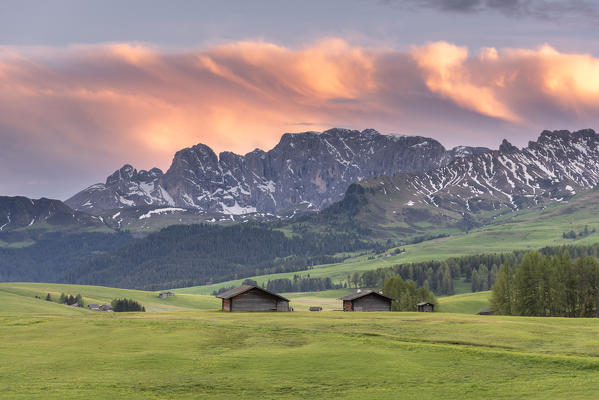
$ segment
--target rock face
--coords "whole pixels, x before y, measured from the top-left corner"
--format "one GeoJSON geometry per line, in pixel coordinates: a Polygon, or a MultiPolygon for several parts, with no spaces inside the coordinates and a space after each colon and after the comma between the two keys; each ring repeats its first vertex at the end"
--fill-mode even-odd
{"type": "Polygon", "coordinates": [[[417,136],[383,135],[373,130],[360,131],[343,129],[332,129],[323,133],[311,132],[283,135],[276,147],[267,152],[257,149],[243,156],[224,151],[218,156],[208,146],[201,144],[177,152],[168,171],[164,174],[158,169],[137,171],[127,164],[108,178],[105,184],[96,184],[71,197],[66,203],[75,209],[98,214],[106,210],[143,205],[173,206],[235,215],[256,212],[275,212],[306,202],[314,209],[320,209],[340,199],[350,183],[382,175],[392,175],[402,172],[417,172],[426,171],[447,165],[452,159],[491,151],[485,148],[459,147],[448,151],[436,140],[417,136]]]}
{"type": "Polygon", "coordinates": [[[71,226],[78,227],[93,226],[98,227],[104,225],[101,219],[72,209],[62,202],[58,200],[54,200],[43,198],[36,200],[23,197],[12,197],[0,196],[0,232],[4,232],[21,228],[34,227],[41,224],[45,225],[60,226],[66,227],[71,226]]]}
{"type": "Polygon", "coordinates": [[[495,210],[504,207],[520,209],[552,201],[563,201],[573,196],[577,191],[590,189],[599,185],[599,136],[591,129],[574,132],[566,131],[543,131],[536,142],[530,142],[526,148],[519,149],[504,139],[499,150],[455,159],[445,166],[422,173],[410,174],[399,174],[391,178],[360,183],[376,196],[389,196],[395,199],[397,208],[415,208],[419,206],[431,206],[462,213],[495,210]],[[397,199],[401,199],[401,204],[397,204],[397,199]]]}

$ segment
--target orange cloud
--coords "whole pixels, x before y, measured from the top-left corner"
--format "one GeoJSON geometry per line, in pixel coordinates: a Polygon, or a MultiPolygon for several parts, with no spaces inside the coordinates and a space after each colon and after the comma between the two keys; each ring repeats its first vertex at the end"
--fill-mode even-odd
{"type": "MultiPolygon", "coordinates": [[[[508,105],[501,102],[494,93],[494,87],[499,86],[496,81],[486,81],[481,84],[473,83],[472,72],[466,64],[468,60],[468,50],[464,47],[460,47],[444,42],[436,42],[423,47],[413,47],[412,55],[425,74],[426,84],[430,90],[454,101],[461,106],[488,116],[515,122],[519,122],[519,117],[510,110],[508,105]]],[[[485,49],[481,56],[481,62],[495,62],[498,56],[494,49],[485,49]]]]}
{"type": "Polygon", "coordinates": [[[128,161],[143,169],[155,166],[167,168],[175,151],[200,142],[208,144],[217,151],[228,150],[244,153],[256,147],[268,149],[275,145],[283,132],[320,130],[335,126],[366,128],[432,136],[450,145],[460,144],[493,145],[500,139],[496,136],[533,137],[540,128],[586,128],[599,123],[599,59],[587,54],[573,54],[560,52],[546,45],[536,49],[505,49],[485,48],[473,56],[466,48],[443,42],[414,47],[408,52],[352,46],[344,40],[331,38],[298,48],[290,48],[259,41],[238,42],[196,50],[169,52],[138,44],[78,45],[60,49],[44,48],[0,48],[0,144],[26,152],[30,159],[43,159],[51,166],[59,162],[71,168],[89,168],[102,176],[128,161]]]}

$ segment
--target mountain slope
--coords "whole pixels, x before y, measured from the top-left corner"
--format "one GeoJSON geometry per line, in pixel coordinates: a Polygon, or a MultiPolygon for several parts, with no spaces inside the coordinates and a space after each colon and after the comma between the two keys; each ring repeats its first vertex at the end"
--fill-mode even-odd
{"type": "Polygon", "coordinates": [[[189,208],[234,215],[256,212],[275,212],[307,201],[315,209],[320,209],[340,199],[350,183],[381,175],[391,175],[401,172],[425,171],[445,165],[454,158],[489,151],[485,148],[473,148],[462,146],[448,151],[436,140],[417,136],[383,135],[371,129],[362,131],[342,129],[332,129],[322,133],[310,132],[283,135],[276,147],[267,152],[257,149],[243,156],[225,151],[218,156],[207,146],[200,144],[177,152],[168,171],[164,174],[157,168],[147,171],[138,171],[127,164],[108,178],[105,184],[93,185],[67,200],[67,204],[75,209],[98,214],[108,210],[147,205],[189,208]]]}
{"type": "Polygon", "coordinates": [[[77,228],[86,227],[101,227],[105,224],[98,218],[72,209],[59,200],[54,200],[43,198],[36,200],[18,196],[12,197],[0,196],[0,232],[4,232],[21,228],[34,227],[41,225],[56,227],[73,227],[77,228]]]}
{"type": "Polygon", "coordinates": [[[385,176],[356,183],[346,194],[344,200],[322,213],[334,219],[350,216],[357,225],[393,230],[403,234],[416,232],[421,228],[439,229],[445,227],[456,227],[469,229],[473,219],[486,219],[480,223],[491,223],[494,216],[507,212],[555,202],[566,201],[578,192],[596,187],[599,182],[599,136],[592,129],[574,132],[564,131],[543,131],[538,140],[530,143],[526,148],[518,149],[504,140],[499,150],[455,159],[446,166],[421,173],[400,174],[390,177],[385,176]],[[346,204],[359,204],[359,208],[350,209],[346,204]]]}

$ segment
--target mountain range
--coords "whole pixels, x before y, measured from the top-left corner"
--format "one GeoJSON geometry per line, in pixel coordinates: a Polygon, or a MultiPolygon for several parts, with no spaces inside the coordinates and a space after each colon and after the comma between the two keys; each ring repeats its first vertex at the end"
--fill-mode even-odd
{"type": "Polygon", "coordinates": [[[526,210],[539,221],[549,218],[548,227],[560,226],[561,231],[550,237],[561,238],[565,230],[585,230],[572,218],[583,216],[586,224],[594,222],[596,188],[599,182],[599,136],[593,130],[569,131],[543,131],[537,140],[520,150],[505,140],[497,150],[462,147],[447,151],[433,139],[378,134],[371,130],[361,132],[335,129],[322,133],[286,134],[272,151],[239,156],[224,152],[218,157],[202,144],[176,153],[173,165],[164,175],[160,170],[138,171],[128,165],[111,175],[105,184],[92,186],[68,201],[78,198],[79,211],[58,200],[0,197],[0,280],[57,281],[148,287],[196,284],[215,280],[237,278],[265,272],[299,271],[319,263],[338,262],[338,254],[386,249],[449,235],[462,235],[477,226],[500,226],[526,210]],[[229,228],[207,225],[181,226],[150,233],[171,225],[194,224],[203,222],[219,223],[229,228]],[[268,198],[259,186],[267,182],[273,188],[268,198]],[[230,207],[256,212],[234,216],[230,207]],[[319,191],[319,185],[334,191],[335,195],[319,191]],[[237,248],[234,254],[226,254],[226,248],[237,248]],[[197,200],[193,205],[185,202],[188,197],[197,200]],[[210,198],[197,194],[210,192],[210,198]],[[278,190],[284,186],[291,194],[278,190]],[[217,247],[222,253],[210,252],[217,247]],[[256,253],[248,260],[249,251],[256,253]],[[280,249],[273,253],[275,243],[280,249]]]}
{"type": "Polygon", "coordinates": [[[599,183],[599,135],[591,129],[575,131],[543,131],[537,140],[529,142],[527,147],[519,149],[504,140],[499,149],[479,154],[455,158],[445,166],[423,172],[380,177],[355,183],[347,191],[344,199],[323,212],[327,221],[342,221],[349,213],[356,226],[383,227],[386,236],[402,237],[422,233],[433,228],[454,228],[465,229],[472,224],[490,224],[496,216],[509,212],[552,203],[566,202],[577,193],[597,187],[599,183]],[[350,203],[359,206],[349,207],[350,203]]]}
{"type": "Polygon", "coordinates": [[[74,209],[98,215],[106,211],[128,207],[149,206],[175,207],[231,215],[237,215],[258,212],[274,213],[302,203],[314,210],[319,210],[341,199],[348,186],[354,182],[379,176],[427,171],[448,165],[452,159],[489,152],[487,148],[462,146],[447,150],[436,140],[419,136],[385,135],[371,129],[361,131],[335,128],[324,132],[308,132],[283,135],[277,145],[267,152],[257,149],[243,156],[229,152],[222,152],[218,156],[206,145],[200,144],[177,152],[169,169],[164,173],[158,168],[138,171],[130,165],[125,165],[107,178],[105,183],[94,184],[67,200],[66,204],[74,209]]]}

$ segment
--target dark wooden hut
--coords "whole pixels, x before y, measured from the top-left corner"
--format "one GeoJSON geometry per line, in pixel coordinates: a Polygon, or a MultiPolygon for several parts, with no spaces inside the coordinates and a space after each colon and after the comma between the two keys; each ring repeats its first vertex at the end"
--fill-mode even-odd
{"type": "Polygon", "coordinates": [[[289,300],[279,295],[254,285],[243,285],[215,296],[222,299],[222,310],[229,311],[290,311],[289,304],[289,300]]]}
{"type": "Polygon", "coordinates": [[[417,304],[418,310],[418,312],[434,312],[434,304],[432,303],[426,302],[422,302],[417,304]]]}
{"type": "Polygon", "coordinates": [[[488,307],[484,307],[479,313],[476,314],[481,315],[493,315],[494,312],[487,306],[488,307]]]}
{"type": "Polygon", "coordinates": [[[367,290],[365,291],[358,291],[340,298],[343,302],[343,311],[391,311],[391,304],[393,299],[377,291],[371,290],[367,290]]]}

